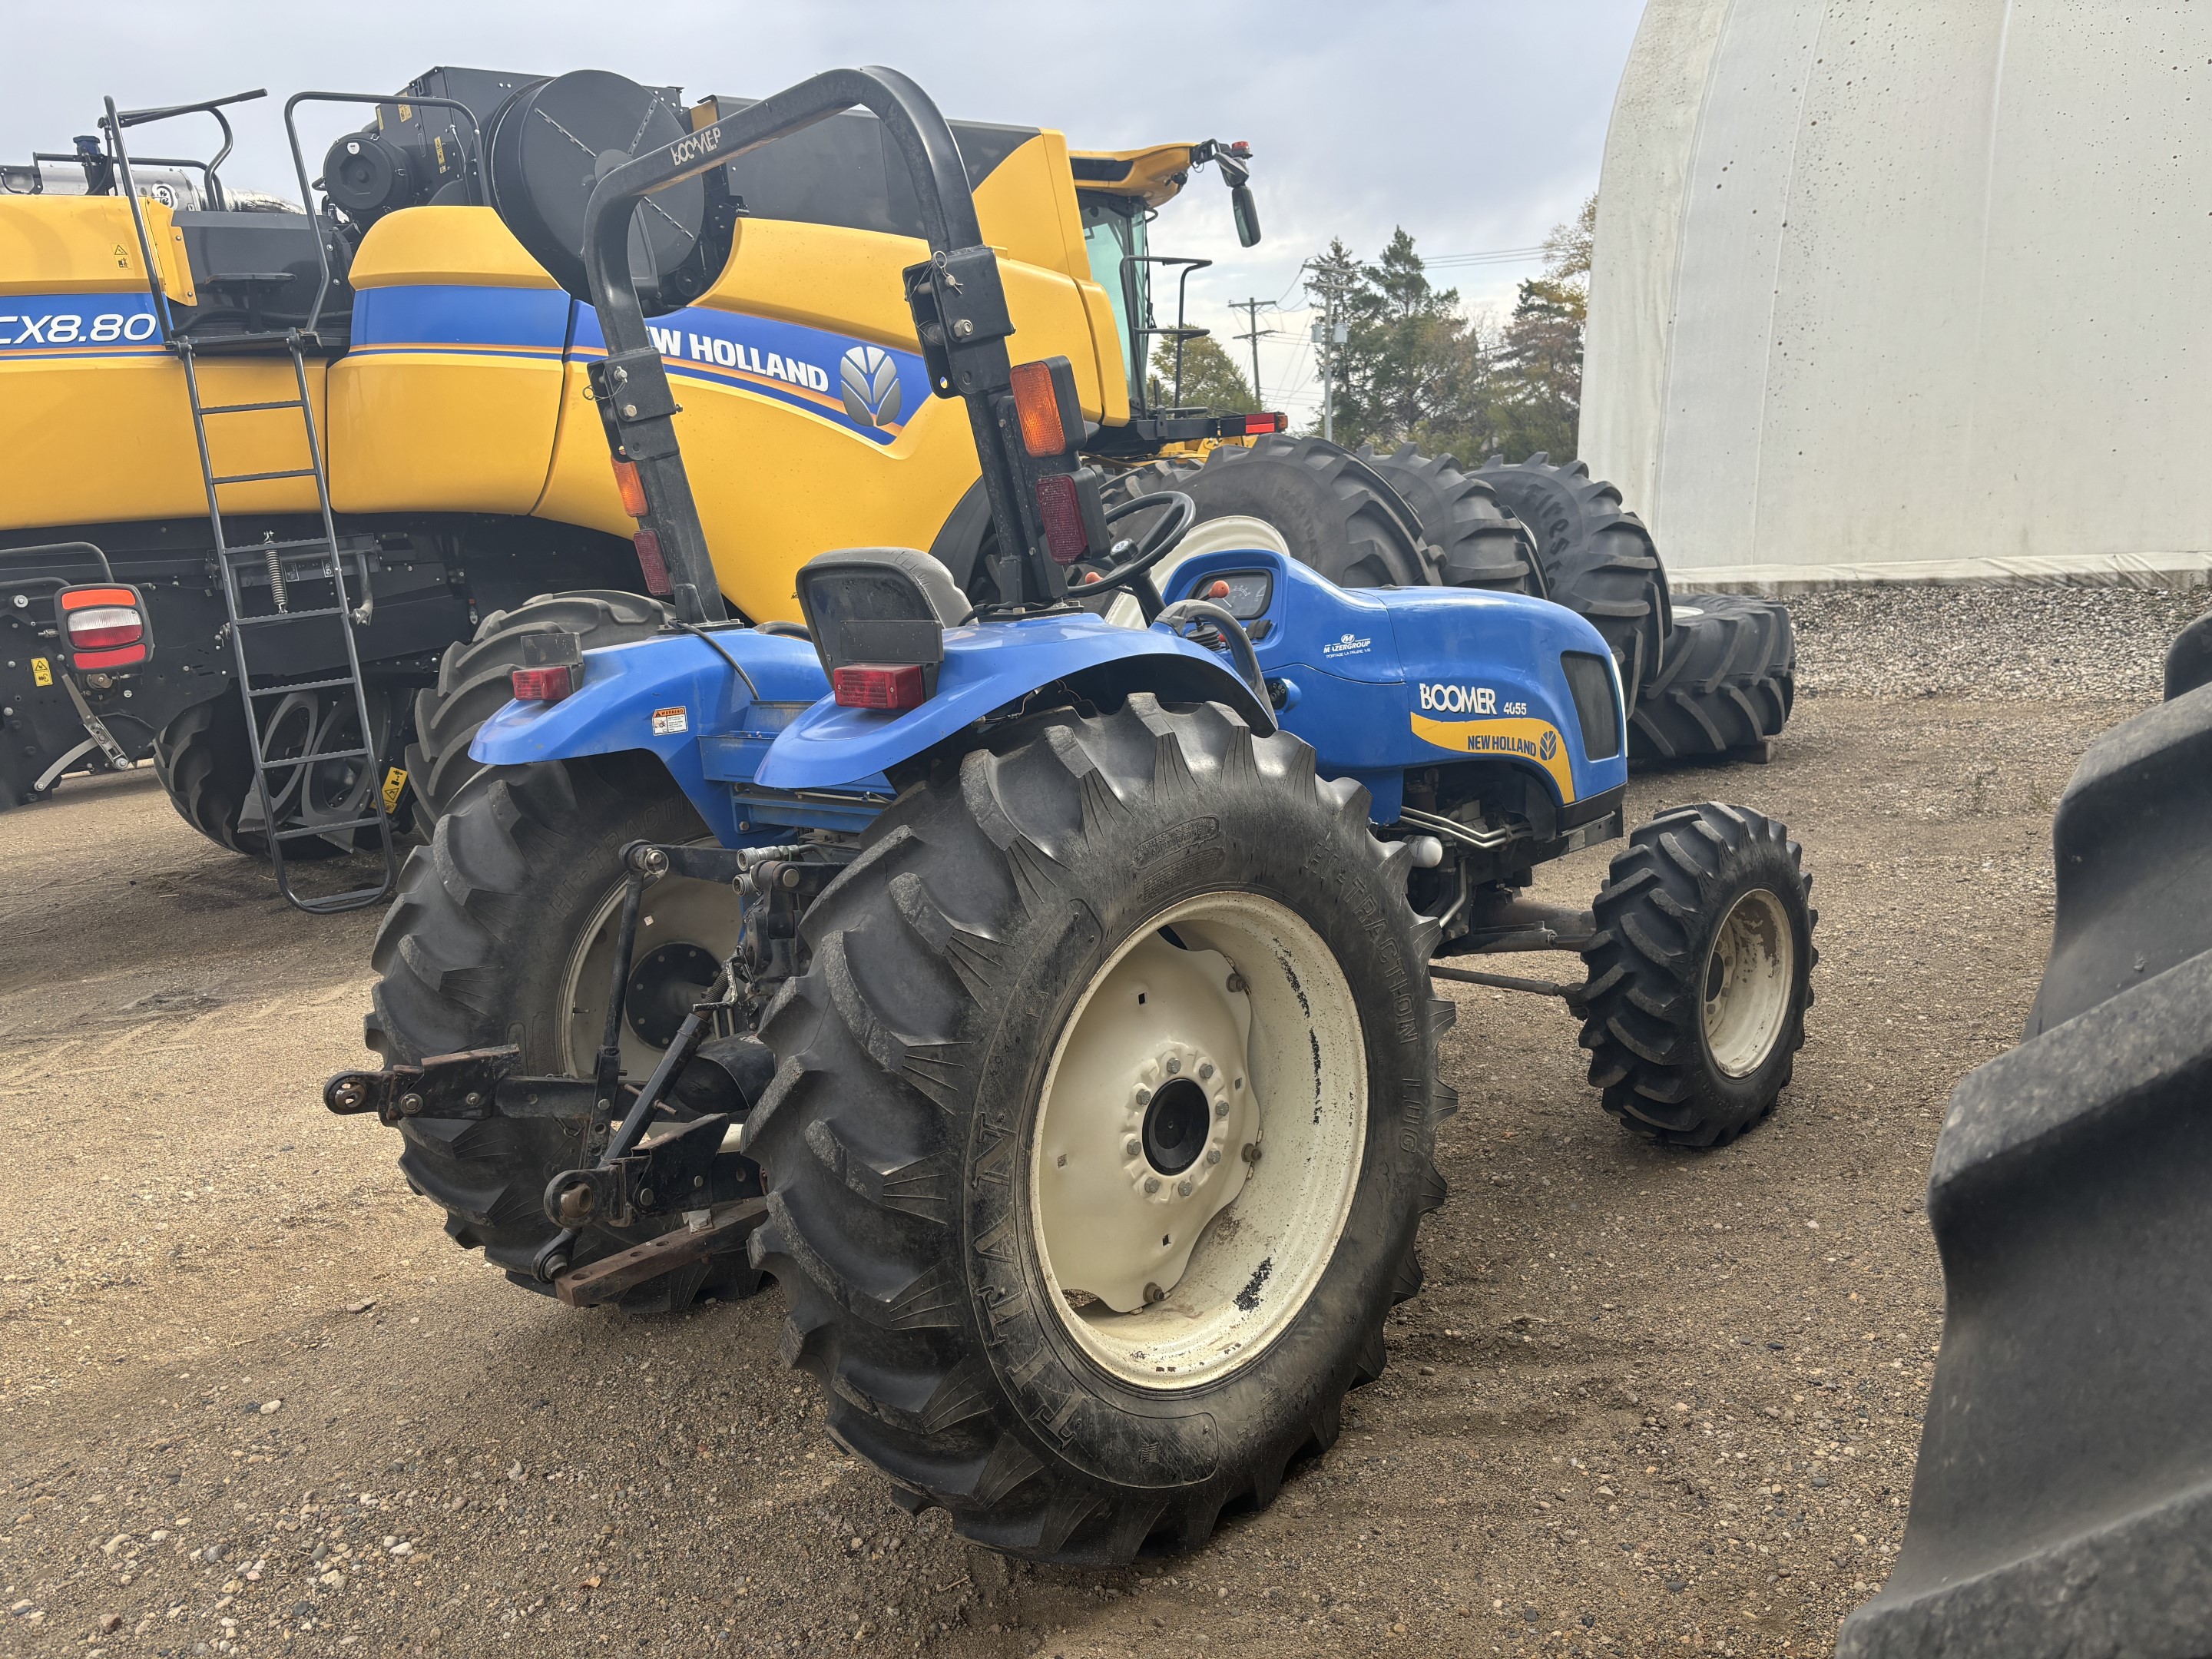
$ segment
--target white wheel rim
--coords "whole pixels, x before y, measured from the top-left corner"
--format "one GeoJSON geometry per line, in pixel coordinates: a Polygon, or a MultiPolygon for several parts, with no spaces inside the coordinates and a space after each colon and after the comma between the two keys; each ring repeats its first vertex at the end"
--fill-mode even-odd
{"type": "Polygon", "coordinates": [[[1714,1063],[1726,1075],[1741,1079],[1758,1070],[1771,1055],[1786,1022],[1794,975],[1795,941],[1787,915],[1776,894],[1756,888],[1740,896],[1722,921],[1705,963],[1702,982],[1704,1036],[1714,1063]]]}
{"type": "Polygon", "coordinates": [[[1320,1280],[1341,1236],[1363,1161],[1368,1108],[1363,1031],[1348,981],[1319,935],[1286,908],[1255,894],[1216,892],[1175,906],[1133,933],[1092,979],[1060,1036],[1042,1094],[1029,1167],[1032,1237],[1056,1316],[1091,1358],[1120,1380],[1171,1391],[1212,1382],[1255,1358],[1290,1325],[1320,1280]]]}
{"type": "MultiPolygon", "coordinates": [[[[633,957],[633,974],[656,951],[671,945],[693,945],[720,963],[736,949],[741,921],[741,908],[734,890],[724,884],[668,877],[647,884],[643,894],[633,957]]],[[[572,946],[562,979],[562,1067],[570,1075],[590,1075],[602,1040],[624,886],[617,880],[572,946]]],[[[622,1071],[625,1077],[640,1079],[650,1073],[665,1049],[645,1041],[627,1018],[621,1028],[622,1071]]]]}

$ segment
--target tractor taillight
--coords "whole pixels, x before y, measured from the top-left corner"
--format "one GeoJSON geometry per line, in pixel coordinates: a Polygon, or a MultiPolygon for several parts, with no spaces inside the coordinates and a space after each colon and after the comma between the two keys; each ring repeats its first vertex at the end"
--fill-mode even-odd
{"type": "Polygon", "coordinates": [[[922,665],[861,664],[837,667],[831,675],[835,702],[843,707],[897,712],[919,708],[927,698],[922,665]]]}
{"type": "Polygon", "coordinates": [[[580,665],[564,663],[541,666],[517,668],[511,672],[512,694],[516,701],[555,703],[574,694],[581,680],[580,665]]]}
{"type": "Polygon", "coordinates": [[[639,469],[634,461],[617,459],[612,461],[612,468],[621,503],[625,513],[635,519],[643,519],[649,509],[639,469]]]}
{"type": "Polygon", "coordinates": [[[1091,550],[1075,477],[1068,474],[1052,474],[1036,480],[1036,495],[1050,556],[1058,563],[1066,567],[1085,557],[1091,550]]]}
{"type": "Polygon", "coordinates": [[[1287,422],[1285,416],[1279,412],[1258,412],[1245,416],[1245,435],[1255,435],[1278,433],[1286,430],[1287,422]]]}
{"type": "Polygon", "coordinates": [[[73,668],[79,671],[108,671],[134,667],[146,662],[153,653],[153,641],[142,598],[135,586],[100,584],[63,588],[56,594],[56,617],[73,668]]]}

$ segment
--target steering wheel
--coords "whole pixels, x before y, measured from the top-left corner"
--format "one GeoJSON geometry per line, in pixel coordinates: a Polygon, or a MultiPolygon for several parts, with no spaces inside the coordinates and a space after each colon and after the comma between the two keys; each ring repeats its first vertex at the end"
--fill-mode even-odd
{"type": "MultiPolygon", "coordinates": [[[[1138,511],[1164,507],[1167,509],[1160,522],[1147,532],[1125,560],[1094,578],[1071,586],[1070,595],[1085,599],[1121,588],[1144,577],[1173,550],[1195,521],[1196,504],[1185,492],[1166,491],[1134,497],[1117,504],[1105,512],[1104,521],[1109,525],[1138,511]]],[[[1154,590],[1147,617],[1157,611],[1160,600],[1154,590]]],[[[1113,544],[1113,553],[1133,545],[1126,540],[1113,544]]]]}

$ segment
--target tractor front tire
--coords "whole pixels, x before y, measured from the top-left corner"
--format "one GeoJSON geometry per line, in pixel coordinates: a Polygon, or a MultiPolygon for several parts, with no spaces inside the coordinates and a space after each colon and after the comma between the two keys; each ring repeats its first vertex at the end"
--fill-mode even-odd
{"type": "Polygon", "coordinates": [[[523,665],[522,640],[526,635],[560,630],[577,634],[585,650],[647,638],[659,630],[671,615],[666,607],[650,597],[620,590],[588,589],[537,596],[511,610],[483,617],[471,639],[448,646],[441,662],[437,685],[417,693],[415,711],[416,741],[406,751],[407,771],[428,826],[455,801],[463,785],[483,768],[467,752],[477,730],[512,698],[511,672],[523,665]]]}
{"type": "MultiPolygon", "coordinates": [[[[410,851],[372,954],[379,975],[365,1039],[386,1064],[417,1064],[427,1055],[517,1043],[525,1073],[588,1077],[600,1036],[612,958],[612,921],[624,878],[620,849],[633,840],[685,843],[706,833],[696,812],[653,757],[629,754],[477,770],[437,823],[431,844],[410,851]]],[[[404,1118],[400,1166],[412,1188],[446,1210],[447,1234],[532,1289],[535,1254],[556,1231],[542,1207],[550,1177],[580,1164],[580,1120],[549,1117],[404,1118]]],[[[669,988],[638,977],[697,975],[700,957],[722,958],[735,945],[736,899],[724,884],[668,878],[646,889],[631,999],[669,988]]],[[[758,1277],[738,1258],[720,1257],[716,1281],[684,1274],[649,1281],[623,1304],[641,1311],[713,1283],[747,1291],[758,1277]]],[[[623,1030],[624,1075],[639,1082],[659,1055],[631,1025],[623,1030]]],[[[571,1261],[574,1267],[642,1240],[586,1231],[571,1261]]]]}
{"type": "Polygon", "coordinates": [[[1581,1044],[1591,1052],[1589,1081],[1601,1091],[1603,1107],[1628,1127],[1656,1141],[1702,1147],[1729,1142],[1765,1117],[1791,1077],[1813,995],[1808,978],[1819,956],[1812,942],[1815,921],[1800,848],[1780,823],[1741,807],[1707,803],[1668,811],[1634,831],[1593,903],[1598,931],[1583,953],[1589,973],[1581,1044]]]}
{"type": "Polygon", "coordinates": [[[787,1293],[784,1357],[823,1382],[833,1437],[887,1474],[907,1507],[943,1506],[966,1538],[1033,1560],[1118,1565],[1144,1547],[1194,1548],[1227,1504],[1271,1502],[1292,1458],[1335,1441],[1345,1390],[1381,1372],[1387,1310],[1418,1285],[1417,1222],[1443,1195],[1431,1158],[1436,1125],[1451,1101],[1436,1079],[1437,1041],[1452,1006],[1431,995],[1426,964],[1434,934],[1406,906],[1404,852],[1370,836],[1364,788],[1317,779],[1312,750],[1291,735],[1258,736],[1219,705],[1172,706],[1140,693],[1112,714],[1042,714],[913,784],[871,829],[862,852],[805,915],[811,965],[781,993],[762,1026],[779,1071],[744,1133],[769,1193],[752,1257],[787,1293]]]}

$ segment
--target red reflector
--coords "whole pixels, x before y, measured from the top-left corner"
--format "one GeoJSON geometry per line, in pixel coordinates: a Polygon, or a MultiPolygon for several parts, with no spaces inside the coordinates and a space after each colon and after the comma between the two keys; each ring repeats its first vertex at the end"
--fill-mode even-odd
{"type": "Polygon", "coordinates": [[[511,678],[514,698],[518,701],[552,703],[564,699],[577,690],[582,672],[577,665],[563,664],[550,665],[514,669],[511,678]]]}
{"type": "Polygon", "coordinates": [[[142,641],[112,649],[73,649],[71,655],[72,665],[78,671],[105,670],[132,666],[148,660],[150,653],[147,646],[142,641]]]}
{"type": "Polygon", "coordinates": [[[648,510],[646,495],[638,468],[634,462],[615,459],[612,466],[618,493],[623,510],[632,518],[644,518],[648,510]]]}
{"type": "Polygon", "coordinates": [[[903,712],[921,706],[927,696],[923,669],[920,665],[854,665],[836,668],[832,674],[834,701],[843,707],[903,712]]]}
{"type": "Polygon", "coordinates": [[[1252,435],[1281,432],[1286,430],[1286,416],[1279,411],[1248,414],[1244,418],[1244,432],[1246,435],[1252,435]]]}
{"type": "Polygon", "coordinates": [[[1012,386],[1025,451],[1032,457],[1045,458],[1066,453],[1075,446],[1063,427],[1058,391],[1054,383],[1051,365],[1047,362],[1033,362],[1015,365],[1012,370],[1012,386]]]}
{"type": "Polygon", "coordinates": [[[664,556],[655,531],[641,528],[633,538],[644,580],[649,592],[659,597],[668,597],[673,594],[664,556]]]}
{"type": "Polygon", "coordinates": [[[1075,480],[1070,474],[1053,474],[1039,479],[1035,489],[1050,556],[1060,565],[1069,565],[1085,557],[1090,550],[1075,480]]]}

